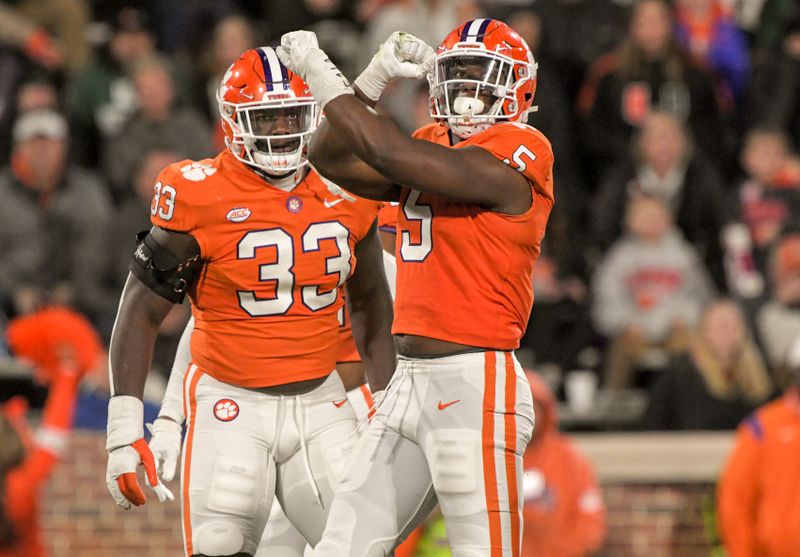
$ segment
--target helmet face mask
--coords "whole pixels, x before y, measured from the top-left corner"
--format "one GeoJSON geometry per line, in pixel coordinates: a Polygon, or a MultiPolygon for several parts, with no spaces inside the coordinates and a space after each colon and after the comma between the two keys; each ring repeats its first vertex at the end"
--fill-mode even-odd
{"type": "Polygon", "coordinates": [[[506,25],[496,20],[474,20],[451,32],[439,48],[434,63],[434,69],[429,76],[430,92],[430,116],[436,120],[444,122],[458,137],[465,139],[483,131],[495,124],[504,121],[523,121],[532,103],[536,80],[536,65],[524,40],[506,25]],[[472,30],[480,30],[473,35],[472,30]]]}
{"type": "Polygon", "coordinates": [[[303,81],[280,64],[272,48],[264,47],[245,52],[240,59],[231,66],[223,79],[217,95],[227,148],[237,159],[270,175],[280,177],[290,174],[308,163],[306,156],[307,145],[320,120],[320,109],[303,81]]]}
{"type": "Polygon", "coordinates": [[[320,111],[314,100],[297,101],[293,99],[289,101],[263,102],[232,106],[228,103],[222,102],[221,114],[223,119],[233,131],[231,139],[225,138],[229,149],[239,160],[275,176],[282,176],[307,164],[306,149],[309,140],[319,123],[320,111]]]}

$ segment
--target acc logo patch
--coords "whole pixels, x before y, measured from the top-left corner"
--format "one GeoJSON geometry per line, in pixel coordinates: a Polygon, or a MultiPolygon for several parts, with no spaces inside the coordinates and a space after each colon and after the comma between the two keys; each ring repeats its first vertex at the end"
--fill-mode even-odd
{"type": "Polygon", "coordinates": [[[216,418],[221,421],[228,422],[233,420],[239,415],[239,408],[237,403],[231,399],[225,398],[226,399],[221,399],[215,403],[213,411],[216,418]]]}
{"type": "Polygon", "coordinates": [[[227,220],[237,223],[246,221],[251,215],[251,211],[245,207],[240,207],[238,208],[234,208],[229,211],[226,216],[227,220]]]}
{"type": "Polygon", "coordinates": [[[288,211],[294,214],[298,213],[302,210],[303,204],[302,200],[298,196],[294,195],[288,198],[286,202],[286,207],[288,211]]]}
{"type": "Polygon", "coordinates": [[[192,163],[184,166],[180,169],[185,179],[192,181],[201,181],[210,176],[216,173],[217,169],[209,164],[204,164],[197,162],[192,162],[192,163]]]}

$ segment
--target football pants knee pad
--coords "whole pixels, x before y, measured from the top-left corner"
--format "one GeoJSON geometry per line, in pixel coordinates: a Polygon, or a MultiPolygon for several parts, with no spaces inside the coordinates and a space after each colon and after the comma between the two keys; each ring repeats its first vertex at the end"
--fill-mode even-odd
{"type": "Polygon", "coordinates": [[[195,552],[209,557],[216,556],[227,556],[234,555],[242,551],[245,543],[245,538],[243,532],[235,525],[231,523],[219,521],[220,522],[208,522],[196,528],[193,534],[193,544],[195,552]]]}

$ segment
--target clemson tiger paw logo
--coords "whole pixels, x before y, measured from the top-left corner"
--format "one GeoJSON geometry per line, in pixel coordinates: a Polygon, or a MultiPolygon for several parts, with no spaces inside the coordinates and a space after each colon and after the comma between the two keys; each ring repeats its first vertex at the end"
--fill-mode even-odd
{"type": "Polygon", "coordinates": [[[211,165],[197,162],[193,162],[182,167],[181,170],[184,178],[191,181],[201,181],[210,176],[216,173],[217,169],[211,165]]]}
{"type": "Polygon", "coordinates": [[[216,402],[213,409],[214,415],[219,421],[228,422],[233,420],[239,415],[239,409],[238,405],[235,401],[225,398],[227,399],[222,399],[216,402]]]}

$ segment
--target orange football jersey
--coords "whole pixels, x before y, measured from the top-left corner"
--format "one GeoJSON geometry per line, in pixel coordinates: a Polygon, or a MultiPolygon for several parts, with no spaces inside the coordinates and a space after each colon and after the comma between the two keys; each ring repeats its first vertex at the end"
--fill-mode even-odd
{"type": "Polygon", "coordinates": [[[397,289],[393,330],[394,334],[411,334],[479,347],[507,350],[517,348],[527,325],[533,301],[532,274],[553,202],[553,154],[549,141],[536,129],[520,123],[502,123],[452,146],[447,126],[431,123],[415,132],[414,137],[454,148],[481,147],[525,176],[531,184],[532,206],[526,213],[516,216],[500,214],[480,205],[451,201],[404,188],[397,215],[397,289]]]}
{"type": "Polygon", "coordinates": [[[324,376],[333,370],[337,359],[339,328],[337,314],[342,305],[341,286],[355,268],[355,245],[368,233],[380,204],[362,199],[351,201],[331,194],[313,170],[290,192],[268,184],[226,150],[214,158],[198,162],[184,161],[168,166],[159,176],[151,209],[151,221],[160,228],[192,234],[200,246],[204,268],[189,294],[195,319],[191,350],[194,362],[217,380],[244,387],[272,386],[324,376]]]}

